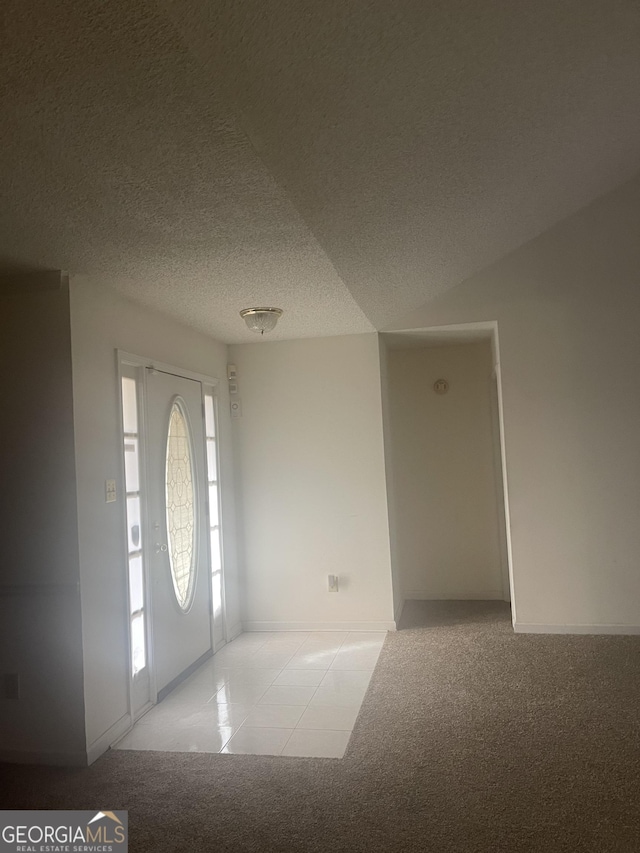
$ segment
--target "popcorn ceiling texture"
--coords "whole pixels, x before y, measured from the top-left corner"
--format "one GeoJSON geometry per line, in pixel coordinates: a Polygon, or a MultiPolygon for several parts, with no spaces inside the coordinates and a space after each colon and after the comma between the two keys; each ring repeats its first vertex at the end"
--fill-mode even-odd
{"type": "Polygon", "coordinates": [[[202,73],[171,27],[147,4],[123,0],[66,2],[60,5],[9,0],[5,6],[6,24],[0,58],[1,96],[0,253],[6,264],[25,263],[65,269],[76,275],[92,275],[148,306],[162,310],[224,341],[257,340],[238,315],[240,309],[258,304],[277,305],[287,312],[271,339],[374,331],[316,240],[216,95],[212,82],[202,73]]]}
{"type": "Polygon", "coordinates": [[[228,343],[255,339],[237,315],[241,307],[273,303],[286,312],[270,339],[349,334],[391,327],[394,320],[491,263],[640,170],[640,4],[626,0],[539,0],[535,2],[451,0],[370,0],[366,5],[330,0],[314,4],[249,0],[109,0],[66,0],[62,5],[36,0],[5,0],[0,48],[0,261],[6,266],[41,266],[93,277],[228,343]]]}

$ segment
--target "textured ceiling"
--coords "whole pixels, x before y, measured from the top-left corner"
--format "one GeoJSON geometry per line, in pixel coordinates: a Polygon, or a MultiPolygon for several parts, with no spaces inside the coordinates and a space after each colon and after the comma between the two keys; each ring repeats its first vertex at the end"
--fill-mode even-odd
{"type": "Polygon", "coordinates": [[[640,170],[640,3],[620,0],[485,0],[324,1],[316,4],[246,0],[63,0],[5,0],[0,48],[0,194],[0,255],[6,263],[55,267],[98,277],[139,300],[227,341],[255,340],[236,313],[256,303],[275,304],[286,311],[273,337],[320,336],[390,327],[397,318],[528,240],[640,170]]]}
{"type": "Polygon", "coordinates": [[[254,145],[305,218],[367,316],[379,328],[490,263],[626,179],[640,168],[640,4],[635,0],[408,0],[370,0],[364,4],[331,0],[306,5],[290,0],[267,4],[260,0],[160,0],[204,66],[217,76],[227,98],[240,108],[254,145]]]}
{"type": "Polygon", "coordinates": [[[358,333],[373,330],[313,235],[238,127],[231,112],[221,105],[213,83],[203,74],[167,20],[146,4],[121,0],[54,3],[7,0],[0,54],[0,164],[0,254],[9,266],[29,263],[93,276],[134,298],[228,342],[257,339],[237,314],[243,308],[265,304],[284,308],[285,315],[270,338],[358,333]]]}

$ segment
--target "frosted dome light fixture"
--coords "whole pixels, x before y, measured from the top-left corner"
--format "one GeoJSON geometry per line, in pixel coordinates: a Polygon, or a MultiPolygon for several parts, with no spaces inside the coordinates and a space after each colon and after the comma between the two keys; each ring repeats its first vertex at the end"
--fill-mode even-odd
{"type": "Polygon", "coordinates": [[[260,307],[256,308],[250,308],[240,311],[240,315],[245,321],[249,329],[261,335],[274,329],[279,319],[283,312],[281,309],[270,307],[260,307]]]}

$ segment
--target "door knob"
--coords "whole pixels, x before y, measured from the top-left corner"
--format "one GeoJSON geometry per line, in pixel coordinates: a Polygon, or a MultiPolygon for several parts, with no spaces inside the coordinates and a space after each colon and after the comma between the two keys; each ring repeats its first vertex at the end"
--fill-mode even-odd
{"type": "Polygon", "coordinates": [[[165,544],[156,543],[155,550],[156,548],[156,553],[165,552],[168,550],[167,545],[165,544]]]}

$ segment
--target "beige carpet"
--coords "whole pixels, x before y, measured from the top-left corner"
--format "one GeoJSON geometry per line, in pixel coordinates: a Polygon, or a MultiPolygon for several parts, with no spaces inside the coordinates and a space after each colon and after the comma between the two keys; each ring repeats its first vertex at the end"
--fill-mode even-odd
{"type": "Polygon", "coordinates": [[[422,851],[468,853],[556,853],[638,853],[640,849],[640,637],[582,637],[513,635],[507,606],[496,602],[410,603],[405,610],[402,631],[388,636],[344,760],[112,751],[86,770],[8,767],[0,769],[3,808],[128,809],[132,851],[367,851],[422,851]]]}

